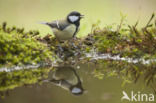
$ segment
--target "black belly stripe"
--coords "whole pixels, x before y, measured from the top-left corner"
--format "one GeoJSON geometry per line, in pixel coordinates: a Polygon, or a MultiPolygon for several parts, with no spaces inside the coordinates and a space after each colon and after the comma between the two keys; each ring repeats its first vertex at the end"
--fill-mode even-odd
{"type": "Polygon", "coordinates": [[[79,21],[75,23],[76,29],[73,35],[74,38],[76,34],[77,33],[79,28],[80,22],[79,21]]]}
{"type": "Polygon", "coordinates": [[[77,32],[79,27],[76,27],[76,29],[73,35],[74,38],[77,32]]]}

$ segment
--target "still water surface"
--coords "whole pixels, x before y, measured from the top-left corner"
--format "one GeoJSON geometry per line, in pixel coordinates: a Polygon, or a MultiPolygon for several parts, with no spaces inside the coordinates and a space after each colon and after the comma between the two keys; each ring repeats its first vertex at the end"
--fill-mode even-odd
{"type": "Polygon", "coordinates": [[[144,88],[143,86],[144,82],[139,82],[135,84],[127,84],[123,87],[121,86],[122,82],[121,78],[115,77],[105,77],[102,79],[98,79],[94,77],[93,72],[95,68],[91,64],[91,66],[86,65],[88,64],[80,64],[80,68],[79,69],[68,66],[68,67],[72,69],[71,72],[67,67],[62,68],[63,71],[60,70],[59,73],[56,68],[56,71],[51,71],[49,74],[48,80],[54,79],[54,73],[55,75],[55,79],[60,76],[66,79],[70,82],[74,84],[77,80],[77,78],[79,78],[80,79],[82,84],[81,85],[84,90],[84,94],[77,96],[73,95],[70,91],[66,90],[65,89],[55,85],[56,83],[49,82],[45,82],[42,84],[38,84],[38,83],[34,85],[22,87],[19,87],[15,89],[10,91],[8,96],[5,97],[5,99],[0,100],[0,103],[131,103],[125,100],[121,102],[121,97],[123,96],[122,91],[126,91],[129,95],[131,91],[145,93],[153,93],[153,91],[149,88],[148,87],[144,88]],[[76,77],[74,73],[75,72],[78,77],[76,77]],[[60,73],[62,72],[63,74],[60,73]]]}

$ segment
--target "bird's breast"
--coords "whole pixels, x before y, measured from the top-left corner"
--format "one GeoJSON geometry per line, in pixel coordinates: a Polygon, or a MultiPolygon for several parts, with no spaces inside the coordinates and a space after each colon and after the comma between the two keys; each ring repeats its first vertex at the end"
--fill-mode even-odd
{"type": "Polygon", "coordinates": [[[52,29],[54,34],[55,35],[57,39],[62,40],[68,40],[72,38],[74,34],[74,33],[76,30],[76,26],[73,24],[71,24],[68,26],[63,30],[59,30],[55,28],[52,29]]]}

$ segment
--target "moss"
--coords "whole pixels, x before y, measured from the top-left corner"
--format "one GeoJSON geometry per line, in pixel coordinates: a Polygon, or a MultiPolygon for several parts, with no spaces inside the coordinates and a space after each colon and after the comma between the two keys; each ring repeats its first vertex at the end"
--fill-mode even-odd
{"type": "MultiPolygon", "coordinates": [[[[112,55],[118,55],[121,57],[125,57],[134,59],[138,58],[139,59],[141,58],[145,60],[148,59],[156,59],[156,25],[152,25],[151,21],[154,17],[154,13],[146,26],[138,30],[137,27],[138,21],[134,26],[126,25],[124,23],[124,19],[122,18],[120,23],[115,30],[113,25],[102,28],[98,27],[99,21],[97,24],[93,24],[92,30],[90,34],[85,38],[77,38],[73,40],[62,43],[58,43],[56,39],[49,34],[42,38],[39,35],[39,31],[31,31],[25,32],[24,28],[20,28],[14,27],[9,28],[5,22],[0,27],[0,66],[24,65],[28,64],[47,63],[52,63],[52,61],[58,59],[56,61],[59,65],[66,64],[73,65],[80,61],[84,63],[93,62],[92,57],[85,57],[86,53],[101,54],[108,53],[112,55]],[[58,44],[63,48],[63,53],[58,46],[58,44]]],[[[94,76],[101,79],[105,76],[119,76],[124,79],[124,83],[137,82],[141,76],[143,77],[147,85],[155,85],[155,81],[156,73],[155,71],[156,65],[155,61],[148,63],[150,64],[135,63],[131,63],[124,61],[102,60],[99,59],[94,61],[100,66],[100,68],[96,68],[94,72],[94,76]]],[[[41,69],[24,70],[9,72],[8,73],[4,72],[0,72],[0,87],[0,91],[4,91],[28,84],[32,84],[37,82],[43,78],[49,71],[49,70],[45,68],[43,69],[39,68],[41,69]]]]}
{"type": "MultiPolygon", "coordinates": [[[[89,36],[86,38],[91,38],[89,37],[90,35],[94,39],[92,45],[93,43],[93,47],[95,47],[97,52],[102,53],[109,53],[113,55],[119,55],[122,57],[141,58],[148,59],[148,58],[152,59],[156,58],[156,25],[153,24],[155,23],[151,23],[151,21],[154,17],[154,13],[151,18],[145,27],[138,29],[136,27],[138,23],[137,22],[134,26],[126,25],[122,25],[122,22],[115,31],[112,26],[111,28],[106,27],[102,29],[97,25],[93,27],[93,29],[89,36]]],[[[123,21],[124,20],[120,21],[123,22],[123,21]]]]}
{"type": "MultiPolygon", "coordinates": [[[[113,56],[117,55],[121,57],[130,58],[133,60],[139,59],[146,60],[154,60],[146,64],[141,63],[143,62],[134,63],[130,63],[126,61],[122,61],[110,60],[109,59],[105,60],[95,60],[96,68],[94,72],[94,76],[100,79],[104,77],[115,76],[122,78],[124,80],[123,84],[128,83],[136,83],[139,79],[143,78],[146,85],[150,85],[156,92],[155,84],[156,84],[155,78],[156,80],[156,74],[155,70],[156,66],[156,24],[155,26],[156,20],[154,23],[150,23],[154,17],[154,13],[145,27],[138,29],[137,30],[137,26],[138,22],[133,26],[123,24],[123,18],[121,21],[120,25],[116,26],[117,27],[111,26],[113,25],[107,27],[101,28],[98,25],[94,24],[91,33],[85,38],[84,43],[88,49],[84,50],[87,52],[92,52],[92,49],[94,49],[94,54],[97,54],[98,57],[99,55],[98,54],[103,54],[107,53],[113,56]],[[113,29],[116,28],[118,29],[113,29]]],[[[91,57],[89,57],[88,60],[86,59],[87,63],[89,61],[93,61],[91,57]]]]}
{"type": "MultiPolygon", "coordinates": [[[[97,66],[95,66],[94,75],[96,77],[99,79],[101,79],[105,77],[110,77],[114,76],[115,77],[119,77],[123,79],[123,84],[128,83],[137,83],[140,79],[141,81],[143,80],[145,84],[146,85],[151,87],[156,90],[155,86],[156,84],[156,80],[155,82],[156,77],[156,73],[155,69],[156,67],[156,63],[153,63],[146,65],[139,63],[133,64],[135,63],[129,63],[124,61],[120,61],[104,60],[98,60],[96,63],[97,66]]],[[[94,67],[93,65],[92,67],[94,67]]]]}
{"type": "Polygon", "coordinates": [[[53,53],[50,49],[46,44],[39,42],[41,41],[36,40],[36,36],[40,33],[36,31],[34,31],[24,32],[24,30],[23,28],[21,29],[14,27],[11,28],[7,27],[6,28],[6,23],[2,23],[4,24],[0,25],[0,61],[0,66],[18,65],[27,64],[31,64],[43,62],[52,62],[50,61],[54,60],[53,53]]]}
{"type": "Polygon", "coordinates": [[[16,87],[24,86],[24,85],[37,83],[38,82],[44,78],[47,78],[48,76],[48,72],[51,70],[47,68],[37,68],[39,69],[24,70],[9,72],[0,72],[0,90],[1,92],[4,91],[8,90],[13,89],[16,87]]]}

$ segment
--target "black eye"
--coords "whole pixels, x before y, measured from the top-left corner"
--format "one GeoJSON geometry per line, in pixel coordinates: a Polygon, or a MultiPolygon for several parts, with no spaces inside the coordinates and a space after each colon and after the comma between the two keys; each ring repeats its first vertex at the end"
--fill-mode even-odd
{"type": "Polygon", "coordinates": [[[76,16],[80,16],[80,13],[77,13],[76,16]]]}

